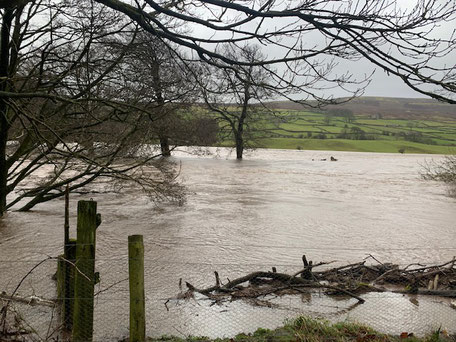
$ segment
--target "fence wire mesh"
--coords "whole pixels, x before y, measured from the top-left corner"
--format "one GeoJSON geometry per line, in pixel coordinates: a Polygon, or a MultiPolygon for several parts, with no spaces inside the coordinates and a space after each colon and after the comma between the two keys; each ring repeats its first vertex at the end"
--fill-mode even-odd
{"type": "MultiPolygon", "coordinates": [[[[405,331],[423,335],[439,329],[451,335],[456,333],[455,295],[456,291],[456,267],[454,258],[436,260],[432,263],[397,264],[385,262],[370,254],[358,260],[315,259],[312,255],[323,255],[326,251],[311,251],[305,260],[296,257],[296,262],[275,264],[269,261],[252,263],[248,261],[237,263],[208,256],[207,260],[195,260],[191,251],[202,246],[185,246],[188,258],[173,258],[175,251],[172,245],[162,247],[167,253],[156,253],[157,245],[145,242],[145,292],[146,335],[154,339],[167,334],[183,338],[190,336],[205,336],[211,339],[235,336],[240,333],[252,333],[259,328],[275,329],[300,316],[306,316],[325,319],[331,322],[348,321],[366,324],[381,332],[398,335],[405,331]]],[[[0,341],[65,341],[71,339],[71,326],[66,326],[62,319],[62,311],[67,301],[74,301],[74,296],[65,297],[57,288],[58,257],[44,257],[32,252],[24,259],[0,260],[1,320],[0,341]]],[[[94,277],[94,300],[93,341],[120,341],[128,338],[130,328],[129,263],[126,246],[120,247],[114,257],[97,245],[96,271],[100,277],[94,277]]],[[[447,249],[441,253],[448,254],[456,251],[447,249]]],[[[74,268],[71,262],[66,264],[74,268]]]]}

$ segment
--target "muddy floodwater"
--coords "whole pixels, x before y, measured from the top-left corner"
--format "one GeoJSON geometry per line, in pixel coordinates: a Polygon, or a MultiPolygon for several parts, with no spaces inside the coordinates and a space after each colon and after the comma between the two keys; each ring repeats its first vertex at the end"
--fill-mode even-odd
{"type": "MultiPolygon", "coordinates": [[[[365,304],[354,306],[357,300],[348,298],[333,300],[318,292],[307,295],[278,298],[270,296],[253,304],[240,300],[213,305],[211,301],[201,298],[184,301],[166,300],[179,294],[179,278],[201,287],[214,285],[213,271],[217,270],[223,281],[255,271],[270,270],[273,265],[281,272],[294,272],[300,270],[302,254],[315,262],[335,260],[339,264],[361,261],[371,255],[380,261],[406,265],[412,263],[436,263],[448,261],[456,254],[456,201],[446,196],[445,186],[439,183],[420,180],[420,164],[440,156],[313,151],[259,150],[248,154],[242,162],[236,161],[231,151],[222,149],[205,156],[197,156],[180,151],[172,159],[181,164],[181,180],[188,190],[187,202],[182,205],[154,205],[140,192],[130,190],[123,194],[95,193],[71,196],[71,216],[72,236],[75,232],[76,202],[81,199],[96,199],[103,221],[97,232],[97,268],[102,279],[96,290],[101,292],[96,300],[95,337],[104,341],[128,335],[127,235],[143,233],[145,242],[147,333],[152,336],[166,334],[179,335],[232,336],[240,332],[250,332],[259,327],[273,328],[302,313],[331,320],[350,320],[364,322],[384,332],[397,333],[404,331],[421,334],[440,327],[456,333],[456,311],[449,300],[433,297],[373,293],[364,295],[365,304]],[[328,161],[331,156],[338,158],[337,162],[328,161]]],[[[63,199],[40,205],[28,213],[9,212],[0,222],[0,291],[10,291],[37,261],[61,253],[63,241],[63,199]]],[[[19,293],[25,296],[33,294],[49,297],[55,296],[55,286],[51,278],[55,264],[51,260],[23,283],[19,293]]],[[[45,313],[38,313],[39,318],[29,318],[39,323],[45,313]]]]}

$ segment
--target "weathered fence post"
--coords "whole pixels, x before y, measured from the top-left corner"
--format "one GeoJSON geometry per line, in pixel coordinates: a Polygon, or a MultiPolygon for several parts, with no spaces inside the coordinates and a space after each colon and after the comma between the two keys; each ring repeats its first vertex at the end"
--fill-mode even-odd
{"type": "Polygon", "coordinates": [[[77,229],[76,260],[73,316],[73,329],[72,331],[73,341],[77,342],[82,341],[87,342],[92,341],[93,335],[93,312],[95,276],[95,248],[97,221],[97,203],[94,201],[78,201],[77,229]]]}
{"type": "Polygon", "coordinates": [[[69,226],[69,188],[67,185],[65,193],[64,227],[64,254],[58,257],[57,280],[58,297],[61,301],[61,316],[63,327],[66,331],[71,331],[73,319],[74,289],[74,266],[71,264],[75,262],[76,250],[76,239],[70,239],[69,226]]]}
{"type": "Polygon", "coordinates": [[[130,309],[130,342],[141,342],[145,341],[145,302],[144,279],[144,254],[143,235],[133,235],[128,237],[129,272],[130,309]]]}
{"type": "Polygon", "coordinates": [[[64,254],[58,257],[58,263],[57,278],[58,298],[62,300],[61,310],[61,314],[63,326],[67,331],[71,331],[72,327],[73,317],[74,291],[74,283],[75,271],[74,267],[71,263],[75,263],[76,247],[76,240],[70,238],[64,247],[64,254]]]}

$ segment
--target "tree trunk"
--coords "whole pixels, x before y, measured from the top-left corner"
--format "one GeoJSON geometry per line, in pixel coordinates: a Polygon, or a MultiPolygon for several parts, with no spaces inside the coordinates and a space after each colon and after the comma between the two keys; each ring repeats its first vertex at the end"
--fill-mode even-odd
{"type": "Polygon", "coordinates": [[[248,103],[250,99],[250,93],[249,89],[251,85],[247,82],[244,86],[245,87],[244,92],[244,96],[242,110],[241,114],[239,118],[237,130],[235,133],[236,147],[236,151],[237,159],[242,159],[243,155],[244,145],[244,140],[243,138],[245,121],[247,117],[248,105],[248,103]]]}
{"type": "Polygon", "coordinates": [[[161,153],[163,157],[167,157],[171,156],[170,148],[169,144],[169,140],[167,132],[170,128],[165,126],[167,125],[166,115],[164,112],[165,101],[163,96],[162,83],[159,75],[160,65],[156,59],[156,56],[154,56],[152,68],[151,73],[152,71],[153,85],[155,94],[157,99],[159,118],[159,123],[158,121],[159,129],[159,137],[160,143],[161,153]]]}
{"type": "Polygon", "coordinates": [[[161,136],[160,138],[160,142],[161,152],[163,157],[167,157],[171,156],[170,148],[169,144],[169,140],[168,137],[164,136],[161,136]]]}
{"type": "MultiPolygon", "coordinates": [[[[6,210],[7,180],[8,170],[6,151],[6,146],[8,138],[9,123],[8,120],[8,106],[5,98],[1,98],[0,101],[0,215],[1,217],[6,210]]],[[[10,30],[14,14],[13,9],[7,9],[4,11],[0,37],[0,91],[4,91],[8,88],[7,83],[9,64],[9,52],[10,30]]]]}
{"type": "Polygon", "coordinates": [[[242,159],[243,155],[244,145],[244,141],[242,135],[241,134],[237,134],[235,135],[236,145],[236,158],[238,159],[242,159]]]}
{"type": "MultiPolygon", "coordinates": [[[[2,111],[0,115],[0,158],[0,215],[1,217],[6,210],[7,181],[8,170],[6,158],[6,151],[7,133],[9,130],[5,129],[6,123],[4,112],[2,111]]],[[[0,104],[1,108],[4,106],[0,104]]]]}

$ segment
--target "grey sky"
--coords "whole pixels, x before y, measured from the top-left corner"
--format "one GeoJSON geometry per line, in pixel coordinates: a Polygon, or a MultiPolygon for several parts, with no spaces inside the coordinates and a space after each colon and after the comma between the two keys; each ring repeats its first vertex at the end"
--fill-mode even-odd
{"type": "MultiPolygon", "coordinates": [[[[375,70],[370,83],[365,90],[364,96],[408,97],[425,97],[425,96],[413,90],[404,84],[402,80],[395,76],[389,76],[382,70],[377,68],[366,60],[362,59],[355,62],[343,61],[339,61],[339,66],[336,71],[340,74],[347,71],[353,74],[356,78],[361,79],[366,75],[371,73],[375,70]]],[[[456,27],[456,22],[448,22],[443,24],[432,32],[433,37],[442,38],[450,38],[451,34],[456,27]]],[[[400,10],[408,12],[412,11],[416,4],[417,0],[396,0],[395,4],[400,10]]],[[[322,37],[316,32],[305,35],[304,44],[312,45],[319,42],[323,44],[322,37]]],[[[276,46],[269,46],[264,49],[268,57],[283,57],[283,50],[279,51],[281,49],[276,46]]],[[[447,63],[447,65],[453,65],[456,60],[456,50],[451,55],[437,61],[434,65],[440,67],[447,63]]],[[[341,89],[333,88],[330,90],[325,90],[326,95],[332,95],[336,97],[347,96],[348,94],[341,89]]],[[[205,36],[208,38],[214,37],[214,32],[205,28],[200,27],[195,29],[197,35],[205,36]]],[[[272,22],[266,22],[266,26],[276,25],[280,27],[286,24],[286,19],[275,18],[272,22]]],[[[446,0],[437,0],[437,4],[446,2],[446,0]]],[[[219,32],[216,33],[217,38],[221,37],[219,32]]],[[[254,26],[254,22],[248,24],[254,26]]]]}
{"type": "MultiPolygon", "coordinates": [[[[389,76],[381,70],[376,70],[371,83],[366,89],[365,96],[403,97],[410,98],[421,98],[426,97],[410,88],[403,83],[402,80],[394,76],[389,76]]],[[[449,23],[444,23],[439,27],[434,30],[435,37],[444,37],[449,38],[456,28],[456,22],[447,22],[449,23]]],[[[416,4],[416,0],[397,0],[398,6],[404,9],[410,9],[416,4]]],[[[454,65],[456,60],[456,50],[451,56],[447,56],[441,60],[441,65],[450,63],[454,65]]],[[[358,66],[360,70],[373,70],[373,66],[364,61],[360,61],[358,66]]],[[[445,2],[441,0],[440,2],[445,2]]]]}

